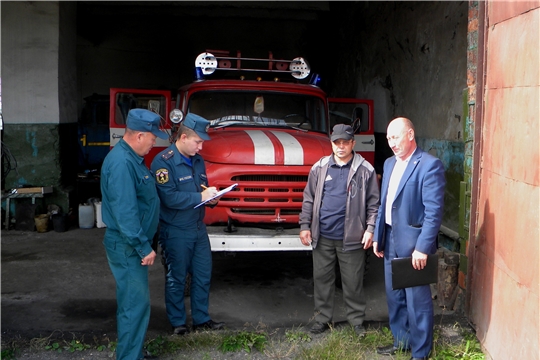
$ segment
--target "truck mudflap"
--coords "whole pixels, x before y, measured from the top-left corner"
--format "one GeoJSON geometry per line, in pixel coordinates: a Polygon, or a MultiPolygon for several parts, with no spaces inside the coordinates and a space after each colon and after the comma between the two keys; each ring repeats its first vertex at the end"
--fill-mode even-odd
{"type": "Polygon", "coordinates": [[[312,246],[305,246],[301,243],[299,235],[299,228],[287,229],[265,229],[250,227],[238,227],[235,232],[225,232],[226,226],[207,226],[207,229],[211,245],[211,250],[214,252],[222,251],[227,252],[238,252],[243,251],[247,252],[258,251],[308,251],[312,250],[312,246]]]}

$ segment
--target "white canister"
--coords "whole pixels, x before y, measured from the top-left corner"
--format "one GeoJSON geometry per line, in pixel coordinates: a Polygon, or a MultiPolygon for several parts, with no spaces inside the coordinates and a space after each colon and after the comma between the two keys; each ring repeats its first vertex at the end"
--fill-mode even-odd
{"type": "Polygon", "coordinates": [[[98,201],[93,203],[95,211],[95,223],[97,228],[102,228],[106,227],[105,223],[102,220],[102,205],[101,201],[98,201]]]}
{"type": "Polygon", "coordinates": [[[93,228],[95,219],[94,218],[94,208],[92,204],[85,203],[83,204],[79,204],[79,227],[84,229],[93,228]]]}

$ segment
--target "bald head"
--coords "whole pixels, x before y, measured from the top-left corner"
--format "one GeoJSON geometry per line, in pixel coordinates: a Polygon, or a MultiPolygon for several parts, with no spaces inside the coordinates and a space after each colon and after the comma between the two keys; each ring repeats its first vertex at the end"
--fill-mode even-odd
{"type": "Polygon", "coordinates": [[[413,153],[416,148],[414,124],[408,118],[402,117],[398,117],[391,121],[387,129],[387,139],[390,147],[398,159],[405,160],[413,153]]]}
{"type": "Polygon", "coordinates": [[[414,126],[410,119],[403,117],[398,117],[394,119],[393,119],[388,126],[388,128],[393,127],[400,130],[405,130],[412,129],[414,132],[414,126]]]}

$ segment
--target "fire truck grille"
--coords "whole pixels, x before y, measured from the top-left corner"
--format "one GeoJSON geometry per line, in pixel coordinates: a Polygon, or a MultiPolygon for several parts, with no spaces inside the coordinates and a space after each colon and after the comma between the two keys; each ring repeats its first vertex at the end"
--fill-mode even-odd
{"type": "Polygon", "coordinates": [[[245,181],[254,182],[269,182],[267,181],[276,182],[300,182],[305,184],[307,181],[307,176],[301,175],[240,175],[232,178],[233,182],[241,182],[245,181]]]}
{"type": "Polygon", "coordinates": [[[229,207],[231,213],[237,216],[237,220],[244,222],[273,223],[277,222],[290,223],[297,223],[302,204],[303,197],[303,193],[307,180],[307,176],[301,175],[241,175],[231,178],[231,183],[238,183],[238,186],[232,191],[224,195],[221,199],[219,205],[229,207]]]}

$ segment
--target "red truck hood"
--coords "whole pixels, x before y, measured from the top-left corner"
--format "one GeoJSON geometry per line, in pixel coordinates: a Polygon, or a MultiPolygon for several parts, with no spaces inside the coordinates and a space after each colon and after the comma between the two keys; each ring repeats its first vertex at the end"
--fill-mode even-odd
{"type": "Polygon", "coordinates": [[[273,128],[265,129],[254,129],[222,128],[220,129],[210,129],[208,133],[212,139],[204,142],[203,148],[200,153],[207,162],[216,163],[236,164],[241,165],[245,164],[270,165],[312,165],[323,156],[331,154],[332,150],[328,136],[314,132],[306,133],[294,130],[285,130],[273,128]]]}

